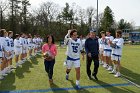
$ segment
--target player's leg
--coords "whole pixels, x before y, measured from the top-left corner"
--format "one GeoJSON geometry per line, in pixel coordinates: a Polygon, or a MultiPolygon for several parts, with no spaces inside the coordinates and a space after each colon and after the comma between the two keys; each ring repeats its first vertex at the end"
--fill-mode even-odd
{"type": "Polygon", "coordinates": [[[69,60],[67,60],[67,62],[66,67],[67,65],[66,72],[66,80],[70,79],[69,78],[69,74],[71,70],[73,63],[73,61],[69,60]]]}
{"type": "Polygon", "coordinates": [[[0,59],[0,80],[2,80],[4,78],[2,74],[2,56],[0,59]]]}
{"type": "Polygon", "coordinates": [[[121,76],[120,69],[121,66],[120,61],[121,57],[117,56],[116,57],[116,62],[115,60],[116,68],[116,72],[117,70],[116,75],[113,76],[117,77],[120,77],[121,76]]]}
{"type": "Polygon", "coordinates": [[[112,66],[113,66],[111,58],[111,51],[108,51],[107,59],[108,63],[108,68],[107,69],[108,71],[112,71],[112,66]]]}
{"type": "Polygon", "coordinates": [[[74,60],[74,65],[76,73],[76,88],[80,88],[80,60],[76,60],[75,62],[74,60]]]}
{"type": "Polygon", "coordinates": [[[104,58],[104,62],[103,67],[106,68],[107,68],[107,51],[105,49],[103,53],[104,58]]]}

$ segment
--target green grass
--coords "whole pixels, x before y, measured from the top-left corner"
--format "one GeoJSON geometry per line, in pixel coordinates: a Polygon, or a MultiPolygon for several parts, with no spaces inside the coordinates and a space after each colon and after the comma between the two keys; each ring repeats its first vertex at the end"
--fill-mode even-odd
{"type": "MultiPolygon", "coordinates": [[[[18,68],[7,76],[6,77],[4,80],[0,81],[0,91],[4,91],[6,90],[10,91],[15,90],[36,90],[40,89],[59,88],[65,88],[74,87],[75,85],[75,79],[76,79],[75,75],[75,71],[73,68],[70,74],[70,80],[68,81],[65,80],[65,68],[63,65],[63,63],[66,57],[65,56],[65,48],[58,48],[58,53],[54,69],[54,78],[53,76],[54,81],[54,85],[50,86],[49,84],[47,75],[44,69],[44,66],[43,59],[41,56],[37,56],[37,57],[30,60],[23,64],[23,66],[18,68]]],[[[140,60],[140,46],[125,46],[123,50],[123,55],[121,63],[122,63],[122,74],[127,78],[138,84],[140,84],[140,74],[139,70],[140,66],[139,64],[140,60]]],[[[108,74],[108,70],[107,72],[102,66],[99,67],[99,71],[98,75],[99,81],[92,80],[88,80],[86,73],[86,63],[85,61],[81,61],[81,78],[80,82],[81,86],[93,86],[98,85],[100,86],[108,84],[119,84],[128,83],[128,82],[123,80],[120,78],[115,78],[112,74],[108,74]]],[[[100,88],[76,90],[72,90],[66,91],[67,90],[61,91],[54,91],[48,93],[55,93],[53,92],[62,93],[139,93],[140,89],[134,86],[121,86],[116,87],[112,86],[113,87],[104,88],[100,88]]],[[[91,69],[93,70],[93,63],[91,69]]]]}

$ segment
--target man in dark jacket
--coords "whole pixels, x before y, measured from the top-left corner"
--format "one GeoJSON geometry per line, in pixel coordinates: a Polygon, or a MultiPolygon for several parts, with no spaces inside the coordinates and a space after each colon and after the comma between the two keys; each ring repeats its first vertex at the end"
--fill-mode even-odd
{"type": "Polygon", "coordinates": [[[96,76],[98,71],[99,63],[99,57],[98,59],[99,49],[98,38],[96,36],[96,31],[95,30],[91,30],[90,33],[89,37],[85,42],[85,48],[87,56],[86,55],[87,59],[86,66],[87,74],[90,80],[92,79],[91,76],[91,72],[90,67],[93,59],[94,63],[94,70],[92,74],[93,77],[97,80],[98,80],[97,76],[96,76]]]}

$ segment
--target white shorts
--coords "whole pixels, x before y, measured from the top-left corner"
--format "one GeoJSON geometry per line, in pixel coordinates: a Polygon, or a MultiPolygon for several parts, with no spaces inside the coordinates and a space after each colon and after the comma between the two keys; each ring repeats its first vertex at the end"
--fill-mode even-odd
{"type": "Polygon", "coordinates": [[[111,57],[112,62],[113,61],[117,61],[120,62],[121,58],[121,56],[116,55],[112,54],[111,57]]]}
{"type": "Polygon", "coordinates": [[[74,66],[76,68],[80,67],[80,60],[73,61],[71,60],[67,60],[66,63],[67,68],[70,69],[74,66]]]}
{"type": "Polygon", "coordinates": [[[109,57],[111,57],[111,52],[113,51],[110,51],[104,50],[103,55],[109,57]]]}
{"type": "Polygon", "coordinates": [[[11,54],[10,58],[14,58],[14,51],[11,51],[12,54],[11,54]]]}
{"type": "Polygon", "coordinates": [[[31,50],[32,48],[32,46],[28,46],[28,50],[31,50]]]}
{"type": "Polygon", "coordinates": [[[21,53],[19,54],[25,54],[26,53],[26,49],[24,48],[23,50],[23,47],[20,51],[21,53]]]}
{"type": "Polygon", "coordinates": [[[99,50],[99,54],[101,55],[105,52],[104,51],[101,47],[99,50]]]}
{"type": "Polygon", "coordinates": [[[21,54],[21,51],[15,51],[15,54],[16,56],[21,54]]]}

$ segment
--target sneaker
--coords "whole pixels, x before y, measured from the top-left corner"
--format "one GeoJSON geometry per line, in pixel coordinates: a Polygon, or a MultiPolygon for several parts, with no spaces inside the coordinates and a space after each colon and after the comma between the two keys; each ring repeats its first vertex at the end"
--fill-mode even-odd
{"type": "Polygon", "coordinates": [[[9,68],[6,73],[9,73],[7,74],[11,73],[11,69],[9,68]]]}
{"type": "Polygon", "coordinates": [[[103,65],[103,62],[101,61],[98,63],[101,65],[103,65]]]}
{"type": "Polygon", "coordinates": [[[76,85],[76,87],[74,87],[78,90],[81,89],[80,85],[76,85]]]}
{"type": "Polygon", "coordinates": [[[109,66],[107,70],[110,71],[112,71],[112,66],[109,66]]]}
{"type": "Polygon", "coordinates": [[[2,76],[0,76],[0,80],[4,79],[4,77],[2,76]]]}
{"type": "Polygon", "coordinates": [[[120,77],[121,76],[120,72],[118,72],[113,76],[116,77],[120,77]]]}
{"type": "Polygon", "coordinates": [[[63,66],[66,66],[66,61],[64,61],[63,66]]]}
{"type": "Polygon", "coordinates": [[[108,73],[112,74],[116,74],[116,71],[114,69],[110,72],[108,73]]]}
{"type": "Polygon", "coordinates": [[[69,75],[67,73],[66,75],[66,80],[70,79],[69,78],[69,75]]]}
{"type": "Polygon", "coordinates": [[[12,69],[16,69],[16,66],[15,68],[12,64],[10,67],[12,69]]]}
{"type": "Polygon", "coordinates": [[[107,64],[106,63],[102,66],[105,68],[107,68],[107,64]]]}
{"type": "Polygon", "coordinates": [[[2,72],[2,76],[7,76],[9,74],[3,73],[2,72]]]}

